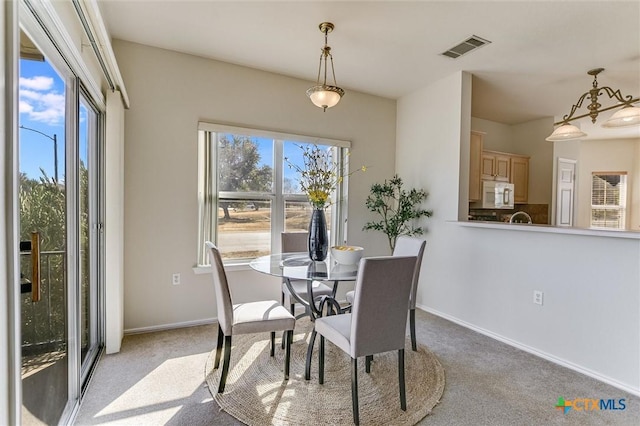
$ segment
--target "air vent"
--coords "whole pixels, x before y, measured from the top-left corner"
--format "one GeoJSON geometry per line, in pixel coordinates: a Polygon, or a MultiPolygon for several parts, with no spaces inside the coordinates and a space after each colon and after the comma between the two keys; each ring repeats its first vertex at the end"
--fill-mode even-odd
{"type": "Polygon", "coordinates": [[[446,56],[450,58],[455,59],[467,53],[492,42],[482,38],[472,34],[472,36],[455,46],[442,53],[442,55],[446,56]]]}

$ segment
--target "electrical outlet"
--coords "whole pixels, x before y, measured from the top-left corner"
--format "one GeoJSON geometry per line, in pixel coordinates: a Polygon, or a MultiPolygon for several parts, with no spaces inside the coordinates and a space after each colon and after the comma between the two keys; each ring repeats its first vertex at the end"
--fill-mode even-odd
{"type": "Polygon", "coordinates": [[[533,295],[533,302],[534,304],[543,305],[543,292],[541,291],[534,290],[533,295]]]}
{"type": "Polygon", "coordinates": [[[172,276],[172,284],[175,285],[180,285],[181,281],[181,277],[180,273],[174,273],[172,276]]]}

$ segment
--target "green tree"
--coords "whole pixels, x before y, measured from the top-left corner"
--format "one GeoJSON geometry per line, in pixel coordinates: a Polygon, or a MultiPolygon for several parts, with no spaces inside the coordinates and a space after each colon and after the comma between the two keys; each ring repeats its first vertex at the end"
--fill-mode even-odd
{"type": "Polygon", "coordinates": [[[413,188],[409,190],[403,189],[403,181],[397,174],[390,180],[385,180],[383,184],[376,183],[371,186],[371,193],[366,200],[366,208],[380,216],[380,220],[366,223],[362,230],[375,230],[383,232],[387,235],[391,251],[393,252],[397,238],[401,235],[422,235],[426,230],[420,226],[413,226],[411,222],[422,217],[432,217],[432,211],[417,207],[429,196],[424,190],[413,188]]]}
{"type": "MultiPolygon", "coordinates": [[[[272,185],[272,168],[267,165],[258,166],[261,159],[257,144],[251,138],[237,135],[223,135],[220,139],[218,147],[218,185],[220,191],[244,192],[248,191],[257,192],[271,191],[272,185]]],[[[223,210],[225,219],[230,219],[229,210],[233,203],[221,201],[220,206],[223,210]]],[[[255,209],[259,206],[254,203],[255,209]]]]}
{"type": "MultiPolygon", "coordinates": [[[[22,314],[23,331],[22,336],[23,344],[34,344],[50,341],[63,340],[65,333],[66,317],[65,310],[64,259],[66,232],[66,201],[64,185],[56,182],[41,169],[42,176],[38,179],[30,179],[24,174],[20,175],[19,199],[20,207],[20,241],[30,241],[32,232],[38,232],[40,236],[40,253],[49,252],[41,260],[41,302],[34,303],[27,297],[23,298],[22,314]],[[47,304],[50,299],[52,311],[47,312],[47,304]]],[[[21,275],[31,280],[30,261],[28,257],[21,256],[21,275]]]]}

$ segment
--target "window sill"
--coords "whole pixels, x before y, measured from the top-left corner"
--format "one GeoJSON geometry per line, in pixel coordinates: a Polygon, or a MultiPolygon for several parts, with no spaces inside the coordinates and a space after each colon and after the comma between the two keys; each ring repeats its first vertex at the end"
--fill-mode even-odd
{"type": "MultiPolygon", "coordinates": [[[[249,266],[249,262],[242,262],[240,263],[225,263],[224,266],[226,272],[243,271],[251,270],[251,267],[249,266]]],[[[199,265],[192,268],[193,272],[197,275],[207,274],[211,274],[211,267],[208,265],[199,265]]]]}

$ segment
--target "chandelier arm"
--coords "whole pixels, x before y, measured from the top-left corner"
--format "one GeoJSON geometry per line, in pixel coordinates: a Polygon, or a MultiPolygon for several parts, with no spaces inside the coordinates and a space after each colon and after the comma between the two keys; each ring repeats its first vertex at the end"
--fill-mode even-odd
{"type": "Polygon", "coordinates": [[[337,86],[337,82],[336,80],[334,68],[333,59],[332,55],[328,55],[330,56],[331,63],[331,67],[333,78],[333,85],[336,86],[337,86]]]}
{"type": "Polygon", "coordinates": [[[614,90],[609,87],[606,86],[599,89],[604,90],[605,90],[609,98],[614,98],[621,102],[626,103],[624,104],[629,104],[633,102],[632,96],[631,95],[627,95],[626,97],[621,93],[619,89],[614,91],[614,90]]]}
{"type": "MultiPolygon", "coordinates": [[[[591,92],[585,92],[579,99],[577,103],[573,105],[569,114],[564,116],[563,117],[563,123],[567,123],[579,117],[573,117],[573,116],[577,109],[581,107],[584,100],[590,93],[591,92]]],[[[585,116],[589,114],[587,114],[582,116],[581,117],[585,116]]]]}
{"type": "Polygon", "coordinates": [[[327,74],[327,56],[331,56],[327,52],[325,47],[324,54],[324,71],[323,86],[326,86],[327,74]]]}
{"type": "MultiPolygon", "coordinates": [[[[590,113],[586,113],[581,115],[573,117],[569,115],[570,118],[563,118],[563,121],[555,122],[554,125],[560,125],[569,123],[571,121],[590,116],[590,113]]],[[[620,107],[624,105],[615,105],[600,109],[599,108],[598,113],[610,110],[620,107]]],[[[628,101],[622,101],[625,102],[624,106],[630,106],[636,102],[640,102],[640,98],[636,98],[628,101]]]]}
{"type": "Polygon", "coordinates": [[[320,83],[320,79],[322,67],[323,55],[323,53],[322,52],[320,57],[319,64],[318,74],[317,78],[316,83],[318,86],[320,83]]]}

